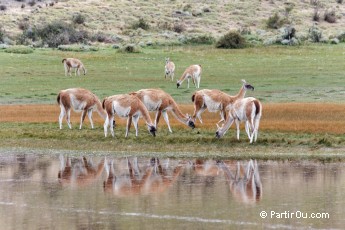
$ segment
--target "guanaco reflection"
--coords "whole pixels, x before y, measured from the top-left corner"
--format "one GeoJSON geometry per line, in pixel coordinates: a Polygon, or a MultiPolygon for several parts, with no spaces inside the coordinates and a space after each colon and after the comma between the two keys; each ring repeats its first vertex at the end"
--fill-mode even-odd
{"type": "Polygon", "coordinates": [[[103,183],[105,192],[110,193],[116,196],[121,196],[142,195],[156,193],[161,193],[167,190],[177,179],[185,166],[179,162],[173,162],[172,164],[168,158],[163,164],[158,158],[152,158],[140,165],[136,157],[131,160],[127,158],[123,161],[117,161],[111,160],[109,164],[106,164],[105,170],[108,178],[103,183]]]}
{"type": "Polygon", "coordinates": [[[229,186],[231,193],[237,201],[245,203],[255,203],[261,200],[262,196],[262,185],[258,169],[258,165],[256,160],[250,160],[246,162],[236,161],[219,161],[211,160],[197,159],[191,163],[193,171],[199,176],[214,177],[225,176],[227,182],[229,186]]]}
{"type": "Polygon", "coordinates": [[[85,156],[80,158],[75,158],[71,159],[68,155],[66,158],[61,154],[59,158],[60,160],[60,170],[58,174],[59,182],[63,185],[67,185],[76,186],[80,187],[89,185],[98,179],[101,175],[104,169],[105,162],[106,162],[105,158],[101,159],[98,164],[94,164],[92,158],[87,159],[85,156]]]}
{"type": "Polygon", "coordinates": [[[218,162],[219,167],[221,168],[227,181],[229,185],[230,190],[236,200],[245,203],[255,203],[261,200],[262,196],[262,185],[258,169],[258,165],[256,160],[250,160],[247,162],[243,162],[237,161],[234,165],[234,162],[228,163],[222,161],[218,162]]]}
{"type": "Polygon", "coordinates": [[[262,196],[262,185],[256,160],[242,161],[223,161],[198,159],[187,161],[182,161],[166,159],[162,160],[155,158],[138,160],[136,157],[130,158],[117,158],[111,160],[104,158],[100,159],[96,165],[91,158],[89,160],[85,157],[75,158],[65,157],[60,154],[60,170],[58,174],[59,182],[63,185],[67,185],[79,187],[87,186],[100,179],[104,171],[105,180],[103,176],[103,188],[106,193],[121,197],[137,195],[145,195],[149,194],[162,193],[172,186],[182,174],[185,168],[190,168],[185,173],[189,172],[203,178],[214,178],[225,177],[231,193],[237,201],[245,203],[255,203],[261,200],[262,196]]]}

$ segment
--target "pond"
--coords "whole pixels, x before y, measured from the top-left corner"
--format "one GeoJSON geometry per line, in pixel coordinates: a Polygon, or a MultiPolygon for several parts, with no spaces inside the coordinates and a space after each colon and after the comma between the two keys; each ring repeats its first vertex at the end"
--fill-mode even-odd
{"type": "Polygon", "coordinates": [[[152,229],[156,228],[173,229],[228,229],[232,228],[249,229],[326,229],[342,229],[345,224],[345,163],[324,163],[312,161],[274,161],[198,159],[169,159],[147,158],[104,156],[57,154],[0,154],[0,229],[152,229]]]}

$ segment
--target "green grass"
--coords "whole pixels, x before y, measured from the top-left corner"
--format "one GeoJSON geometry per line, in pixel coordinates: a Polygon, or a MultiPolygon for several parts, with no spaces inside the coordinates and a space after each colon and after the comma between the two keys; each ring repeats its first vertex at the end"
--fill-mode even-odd
{"type": "Polygon", "coordinates": [[[241,50],[223,50],[215,49],[211,46],[169,47],[142,49],[142,52],[133,54],[119,53],[115,49],[108,48],[95,52],[63,52],[58,50],[44,49],[36,49],[32,54],[16,54],[0,51],[1,73],[0,104],[18,103],[55,103],[56,96],[59,90],[72,87],[83,87],[92,91],[102,99],[106,96],[134,91],[145,88],[161,88],[169,93],[180,103],[191,104],[191,96],[195,89],[193,85],[188,89],[185,81],[180,89],[176,89],[176,80],[189,65],[198,63],[202,65],[203,71],[201,82],[201,88],[219,89],[235,95],[241,86],[241,79],[245,79],[256,87],[254,92],[248,92],[248,96],[255,96],[265,103],[274,102],[343,102],[345,87],[343,83],[344,72],[343,57],[345,45],[341,44],[337,46],[325,45],[317,45],[298,47],[272,47],[252,48],[241,50]],[[75,77],[65,77],[61,60],[66,57],[77,57],[83,61],[88,71],[87,76],[75,77]],[[176,65],[175,82],[164,80],[164,60],[168,55],[176,65]]]}
{"type": "Polygon", "coordinates": [[[19,148],[24,148],[29,150],[36,149],[49,151],[53,149],[60,151],[67,150],[74,152],[103,153],[124,156],[128,155],[143,156],[176,157],[176,158],[185,157],[222,158],[245,159],[253,158],[260,159],[313,159],[325,161],[336,161],[345,159],[343,148],[345,141],[344,135],[314,134],[302,134],[271,132],[267,131],[260,133],[257,143],[250,145],[244,132],[241,133],[240,141],[236,140],[233,128],[221,139],[215,138],[215,131],[212,129],[203,129],[201,128],[193,130],[185,128],[174,128],[174,134],[169,134],[165,126],[160,126],[159,130],[156,137],[151,136],[143,124],[139,128],[139,136],[135,137],[133,126],[128,138],[124,137],[125,131],[125,127],[121,126],[115,128],[115,137],[104,137],[103,128],[98,125],[93,130],[86,124],[82,130],[75,128],[70,130],[66,127],[62,130],[58,129],[57,123],[1,123],[0,136],[0,143],[1,149],[19,148]]]}

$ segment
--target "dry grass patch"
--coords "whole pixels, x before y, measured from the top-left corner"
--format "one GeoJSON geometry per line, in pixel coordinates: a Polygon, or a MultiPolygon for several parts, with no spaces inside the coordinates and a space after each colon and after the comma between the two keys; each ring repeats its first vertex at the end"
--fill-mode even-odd
{"type": "MultiPolygon", "coordinates": [[[[345,114],[345,105],[341,104],[293,103],[283,103],[279,104],[276,103],[272,104],[263,104],[263,116],[260,125],[260,131],[266,130],[273,131],[304,133],[318,133],[343,134],[345,129],[345,120],[343,119],[345,114]]],[[[58,118],[60,111],[59,105],[4,105],[0,107],[2,114],[0,118],[0,122],[58,122],[58,118]]],[[[196,126],[201,129],[216,129],[216,123],[220,118],[219,113],[210,113],[206,111],[202,115],[204,124],[200,124],[197,120],[196,126]]],[[[75,129],[80,120],[80,113],[71,112],[71,119],[75,129]]],[[[170,121],[172,128],[176,127],[189,129],[180,123],[170,114],[170,121]]],[[[193,114],[194,109],[192,105],[181,105],[181,110],[185,113],[193,114]]],[[[99,117],[97,113],[94,113],[94,118],[95,123],[101,126],[104,121],[99,117]]],[[[166,124],[162,118],[159,124],[159,129],[166,129],[166,124]]],[[[125,119],[120,119],[115,117],[119,125],[124,126],[126,121],[125,119]]],[[[89,124],[86,117],[86,125],[90,125],[89,124]]],[[[153,112],[150,118],[154,118],[153,112]]],[[[63,125],[67,128],[66,124],[63,125]]]]}

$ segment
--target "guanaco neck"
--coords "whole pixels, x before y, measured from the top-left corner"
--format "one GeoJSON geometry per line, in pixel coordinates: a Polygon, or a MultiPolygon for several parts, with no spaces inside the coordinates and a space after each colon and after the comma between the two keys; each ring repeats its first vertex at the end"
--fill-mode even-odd
{"type": "Polygon", "coordinates": [[[234,101],[235,101],[239,99],[243,99],[246,93],[245,85],[243,85],[239,91],[235,96],[233,96],[234,101]]]}
{"type": "Polygon", "coordinates": [[[102,105],[100,101],[98,99],[96,102],[97,110],[98,114],[105,120],[107,116],[107,115],[106,111],[102,108],[102,105]]]}
{"type": "Polygon", "coordinates": [[[141,114],[147,125],[153,125],[152,122],[151,117],[150,119],[149,113],[146,108],[143,104],[138,103],[138,108],[141,113],[141,114]]]}
{"type": "Polygon", "coordinates": [[[175,101],[171,101],[172,110],[171,110],[173,114],[176,118],[178,120],[182,123],[185,124],[187,124],[187,119],[188,119],[181,111],[175,101]]]}

